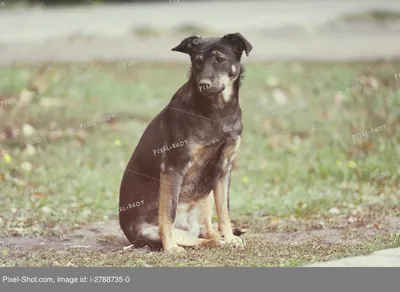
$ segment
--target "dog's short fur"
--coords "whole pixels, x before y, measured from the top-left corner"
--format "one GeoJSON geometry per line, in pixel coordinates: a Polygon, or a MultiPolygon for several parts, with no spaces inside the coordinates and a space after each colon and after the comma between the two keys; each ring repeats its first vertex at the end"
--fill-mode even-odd
{"type": "Polygon", "coordinates": [[[234,235],[232,230],[229,212],[229,191],[232,165],[239,147],[242,130],[241,111],[239,104],[239,93],[240,81],[244,70],[240,62],[243,50],[248,55],[253,46],[238,32],[219,38],[204,38],[195,36],[188,37],[171,50],[189,54],[191,59],[190,79],[175,94],[165,109],[156,116],[148,126],[140,140],[131,158],[123,177],[120,190],[120,225],[128,240],[136,246],[150,245],[154,248],[161,247],[165,250],[182,250],[182,246],[203,246],[212,247],[230,243],[236,246],[245,244],[241,238],[234,235]],[[216,204],[219,232],[214,231],[212,225],[213,196],[216,204]]]}

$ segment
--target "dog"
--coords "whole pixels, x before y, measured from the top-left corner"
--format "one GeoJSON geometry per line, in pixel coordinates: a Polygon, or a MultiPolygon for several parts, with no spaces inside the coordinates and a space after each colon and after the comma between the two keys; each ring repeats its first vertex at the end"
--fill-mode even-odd
{"type": "Polygon", "coordinates": [[[232,165],[239,147],[243,127],[242,122],[242,113],[239,103],[239,90],[244,71],[241,61],[243,51],[248,56],[253,46],[239,33],[231,33],[219,38],[211,37],[189,36],[171,50],[188,54],[191,60],[189,79],[174,95],[169,103],[148,125],[131,157],[123,176],[120,189],[119,208],[119,219],[121,228],[129,241],[136,247],[148,245],[152,248],[175,252],[183,251],[185,247],[199,246],[212,248],[227,245],[237,247],[244,246],[244,242],[232,229],[230,215],[229,193],[232,165]],[[212,222],[213,202],[215,202],[218,221],[218,232],[213,229],[212,222]]]}

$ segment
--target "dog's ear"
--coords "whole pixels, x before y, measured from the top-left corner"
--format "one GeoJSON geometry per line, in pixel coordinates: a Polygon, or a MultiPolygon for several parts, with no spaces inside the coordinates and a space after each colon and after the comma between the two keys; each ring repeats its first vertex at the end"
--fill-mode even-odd
{"type": "Polygon", "coordinates": [[[199,36],[190,36],[181,41],[181,43],[177,46],[171,49],[172,51],[176,51],[188,54],[192,51],[193,45],[194,45],[198,44],[193,40],[199,39],[199,36]]]}
{"type": "Polygon", "coordinates": [[[232,33],[234,34],[229,34],[224,36],[223,38],[233,45],[235,50],[241,53],[242,53],[244,50],[247,56],[248,56],[253,47],[252,46],[240,33],[232,33]]]}

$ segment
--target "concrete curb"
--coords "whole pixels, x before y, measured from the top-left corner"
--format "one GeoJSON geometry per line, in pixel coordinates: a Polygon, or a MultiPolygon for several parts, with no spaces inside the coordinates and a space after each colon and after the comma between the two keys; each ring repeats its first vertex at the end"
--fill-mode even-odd
{"type": "Polygon", "coordinates": [[[316,263],[306,266],[309,267],[400,267],[400,248],[394,248],[378,251],[366,256],[351,257],[338,260],[325,262],[316,263]]]}

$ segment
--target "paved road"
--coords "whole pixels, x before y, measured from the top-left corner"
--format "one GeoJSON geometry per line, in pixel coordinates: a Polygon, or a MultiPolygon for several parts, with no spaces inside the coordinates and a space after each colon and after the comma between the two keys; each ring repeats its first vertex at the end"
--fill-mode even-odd
{"type": "Polygon", "coordinates": [[[307,267],[400,267],[400,248],[394,248],[392,249],[383,250],[375,252],[370,255],[366,256],[352,257],[342,259],[334,261],[323,262],[310,265],[307,267]]]}
{"type": "Polygon", "coordinates": [[[110,60],[158,60],[175,61],[186,60],[185,56],[169,51],[184,37],[175,30],[185,25],[194,24],[204,27],[216,34],[239,31],[249,39],[254,47],[250,60],[305,59],[320,59],[337,60],[391,58],[400,57],[400,25],[379,23],[375,26],[368,23],[350,25],[333,21],[348,13],[361,13],[371,10],[379,10],[400,11],[400,1],[383,0],[379,1],[366,0],[361,4],[359,0],[343,1],[309,1],[261,1],[209,2],[194,3],[181,0],[180,3],[143,4],[139,3],[108,5],[90,3],[81,7],[47,9],[49,8],[20,9],[14,10],[0,9],[0,65],[18,62],[73,61],[87,61],[95,59],[110,60]],[[162,30],[163,36],[146,38],[136,36],[132,31],[143,26],[162,30]]]}

